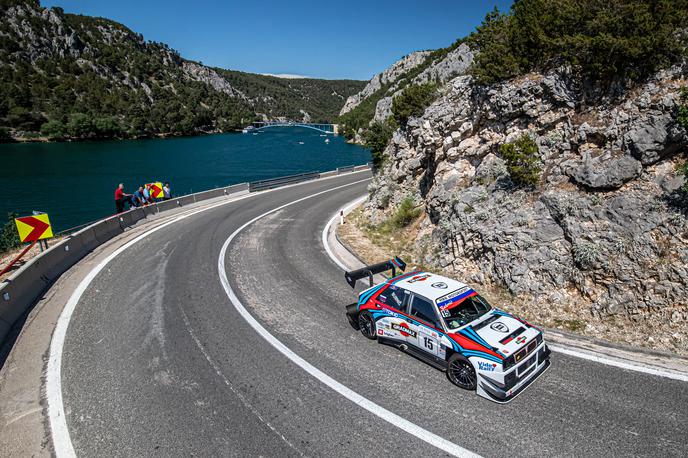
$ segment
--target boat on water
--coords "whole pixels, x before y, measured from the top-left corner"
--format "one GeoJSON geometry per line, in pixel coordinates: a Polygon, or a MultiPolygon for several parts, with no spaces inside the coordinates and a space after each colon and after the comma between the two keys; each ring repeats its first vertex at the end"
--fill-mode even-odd
{"type": "Polygon", "coordinates": [[[297,142],[301,145],[302,145],[305,143],[302,141],[297,142]]]}
{"type": "Polygon", "coordinates": [[[247,134],[245,133],[249,133],[256,129],[255,126],[251,126],[253,125],[249,126],[248,126],[242,129],[242,133],[247,134]]]}
{"type": "Polygon", "coordinates": [[[330,139],[328,138],[326,138],[324,142],[326,143],[330,143],[330,139]]]}

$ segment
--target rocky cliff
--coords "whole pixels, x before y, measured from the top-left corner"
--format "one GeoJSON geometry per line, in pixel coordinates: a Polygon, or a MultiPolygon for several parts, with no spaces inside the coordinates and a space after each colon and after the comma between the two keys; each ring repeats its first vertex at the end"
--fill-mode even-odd
{"type": "Polygon", "coordinates": [[[349,97],[341,111],[340,116],[346,115],[357,109],[361,109],[364,102],[373,106],[369,113],[360,113],[359,116],[363,118],[362,123],[366,124],[373,121],[384,121],[391,116],[392,99],[409,86],[432,82],[443,84],[457,76],[465,74],[473,61],[473,52],[463,41],[458,41],[451,46],[433,51],[419,51],[406,56],[381,73],[374,76],[368,83],[362,91],[349,97]]]}
{"type": "Polygon", "coordinates": [[[534,73],[486,87],[475,84],[471,76],[460,76],[452,80],[441,97],[419,118],[412,118],[405,129],[397,131],[385,152],[387,160],[374,178],[365,212],[372,223],[379,223],[393,213],[402,199],[411,196],[425,211],[416,241],[428,264],[447,270],[473,284],[504,288],[534,309],[542,305],[543,315],[565,310],[585,316],[651,317],[663,326],[669,324],[665,338],[688,345],[688,233],[682,177],[675,174],[675,165],[688,144],[687,132],[674,119],[688,72],[686,62],[661,72],[618,98],[587,100],[579,81],[566,66],[544,74],[534,73]],[[499,147],[525,134],[532,138],[538,146],[537,159],[542,170],[541,181],[534,191],[516,187],[510,178],[499,147]]]}

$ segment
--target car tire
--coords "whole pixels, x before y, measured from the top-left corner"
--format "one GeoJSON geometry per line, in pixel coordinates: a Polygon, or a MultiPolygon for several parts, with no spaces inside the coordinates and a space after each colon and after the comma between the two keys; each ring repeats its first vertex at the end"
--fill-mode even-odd
{"type": "Polygon", "coordinates": [[[346,314],[349,323],[352,328],[357,331],[360,330],[360,327],[357,320],[351,315],[347,313],[347,316],[346,314]]]}
{"type": "Polygon", "coordinates": [[[363,336],[371,340],[375,340],[377,338],[376,331],[376,324],[374,319],[368,311],[364,311],[359,314],[358,319],[358,325],[361,332],[363,336]]]}
{"type": "Polygon", "coordinates": [[[477,377],[473,365],[464,357],[458,353],[454,353],[449,357],[447,368],[447,376],[452,383],[461,388],[472,391],[476,389],[477,385],[477,377]]]}

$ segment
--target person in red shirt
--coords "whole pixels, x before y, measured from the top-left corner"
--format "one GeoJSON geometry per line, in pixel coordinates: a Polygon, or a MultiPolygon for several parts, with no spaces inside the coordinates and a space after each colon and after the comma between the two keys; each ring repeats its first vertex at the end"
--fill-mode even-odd
{"type": "Polygon", "coordinates": [[[117,213],[122,213],[124,210],[125,203],[132,195],[124,193],[124,184],[120,183],[116,189],[114,194],[117,213]]]}

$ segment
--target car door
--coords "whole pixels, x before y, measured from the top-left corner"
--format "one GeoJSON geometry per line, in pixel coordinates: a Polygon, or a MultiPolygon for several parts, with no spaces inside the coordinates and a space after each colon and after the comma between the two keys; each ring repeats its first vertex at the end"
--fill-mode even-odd
{"type": "Polygon", "coordinates": [[[404,314],[406,313],[410,297],[410,293],[402,288],[400,288],[395,285],[391,285],[377,297],[377,301],[389,309],[388,315],[377,321],[377,332],[379,337],[400,342],[406,342],[409,335],[410,326],[404,314]],[[397,311],[402,313],[396,313],[397,311]]]}
{"type": "Polygon", "coordinates": [[[413,294],[412,296],[409,311],[409,316],[423,324],[418,324],[411,322],[411,328],[412,332],[407,339],[409,343],[414,345],[420,349],[435,356],[439,356],[439,350],[441,334],[435,329],[441,329],[441,322],[436,312],[435,307],[431,301],[421,296],[413,294]]]}

